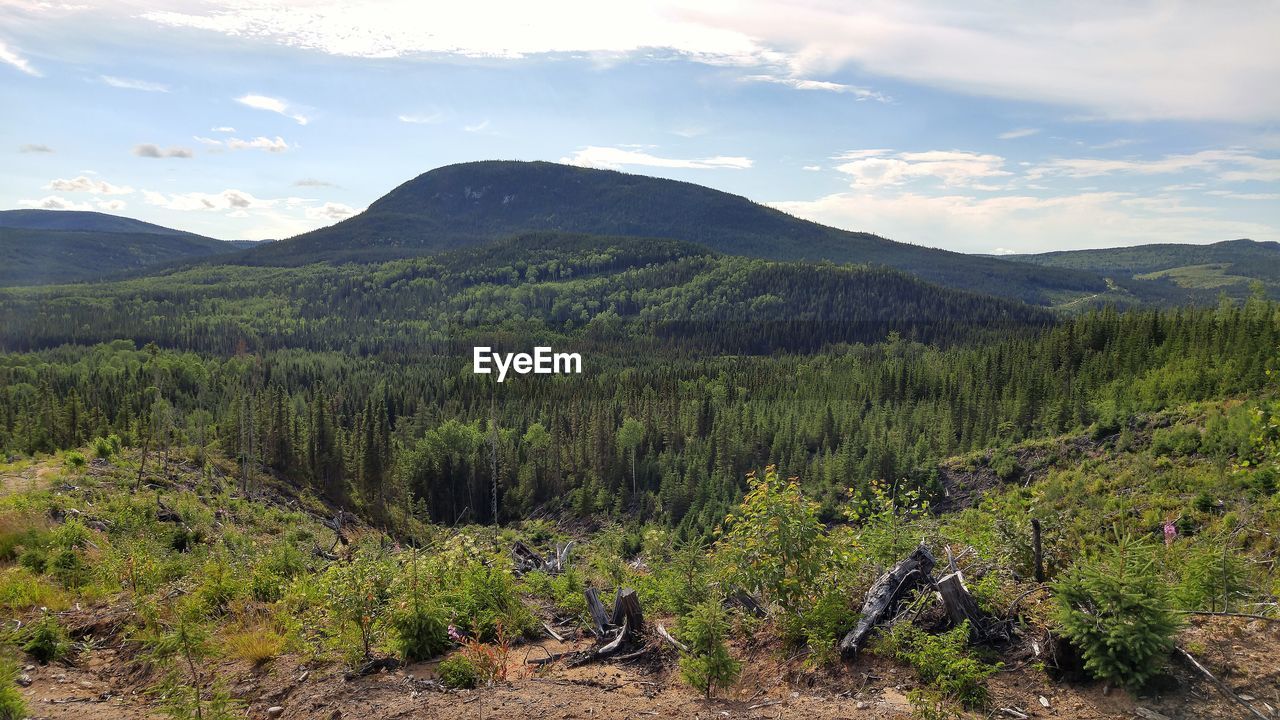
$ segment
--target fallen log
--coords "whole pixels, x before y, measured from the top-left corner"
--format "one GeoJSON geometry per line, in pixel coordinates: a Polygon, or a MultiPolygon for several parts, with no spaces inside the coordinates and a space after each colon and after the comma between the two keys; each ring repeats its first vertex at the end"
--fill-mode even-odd
{"type": "Polygon", "coordinates": [[[545,563],[541,557],[521,541],[516,541],[512,548],[512,553],[515,563],[515,570],[518,575],[543,569],[545,563]]]}
{"type": "Polygon", "coordinates": [[[861,611],[861,617],[856,626],[841,641],[839,647],[843,656],[854,656],[866,642],[874,628],[893,613],[904,597],[917,588],[932,585],[931,573],[937,561],[922,543],[909,556],[898,563],[875,582],[867,593],[861,611]]]}

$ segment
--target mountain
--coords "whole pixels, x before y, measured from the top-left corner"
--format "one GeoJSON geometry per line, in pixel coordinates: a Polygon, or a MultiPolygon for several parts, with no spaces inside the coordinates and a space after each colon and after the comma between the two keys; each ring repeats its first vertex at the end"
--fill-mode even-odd
{"type": "Polygon", "coordinates": [[[1148,301],[1159,300],[1166,304],[1204,303],[1214,301],[1221,293],[1237,299],[1248,296],[1257,282],[1272,299],[1280,299],[1280,243],[1241,239],[1203,245],[1165,244],[1007,256],[1023,263],[1095,273],[1109,279],[1112,284],[1112,296],[1134,295],[1148,301]]]}
{"type": "Polygon", "coordinates": [[[797,218],[738,196],[686,182],[543,162],[482,161],[452,165],[432,170],[399,186],[354,217],[338,224],[244,252],[235,263],[288,266],[319,262],[377,262],[483,244],[524,232],[545,231],[679,239],[700,244],[717,252],[780,260],[822,260],[890,266],[949,287],[997,294],[1041,304],[1106,290],[1104,280],[1086,271],[1023,264],[997,258],[967,255],[896,242],[868,233],[844,231],[797,218]]]}
{"type": "Polygon", "coordinates": [[[117,273],[171,261],[192,259],[237,251],[238,247],[230,243],[133,219],[94,212],[37,210],[0,211],[0,280],[0,285],[28,285],[72,282],[102,278],[117,273]]]}

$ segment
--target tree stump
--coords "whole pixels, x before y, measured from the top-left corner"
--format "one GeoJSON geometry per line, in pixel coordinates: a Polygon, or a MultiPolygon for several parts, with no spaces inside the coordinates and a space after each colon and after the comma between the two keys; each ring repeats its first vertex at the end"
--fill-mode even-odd
{"type": "Polygon", "coordinates": [[[916,588],[929,586],[932,582],[931,573],[936,563],[935,559],[923,544],[877,580],[866,594],[859,622],[840,642],[840,652],[846,656],[853,656],[864,645],[872,630],[894,611],[904,597],[916,588]]]}
{"type": "Polygon", "coordinates": [[[620,588],[616,593],[611,622],[615,626],[626,626],[629,633],[637,633],[641,631],[643,624],[643,616],[639,600],[633,588],[620,588]]]}

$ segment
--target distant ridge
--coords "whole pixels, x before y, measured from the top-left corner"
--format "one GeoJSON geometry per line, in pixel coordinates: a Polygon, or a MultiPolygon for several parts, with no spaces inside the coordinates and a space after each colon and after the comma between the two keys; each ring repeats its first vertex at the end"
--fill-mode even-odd
{"type": "Polygon", "coordinates": [[[103,278],[117,273],[174,261],[195,259],[237,251],[237,246],[230,243],[129,218],[88,211],[11,210],[0,212],[0,285],[7,286],[74,282],[103,278]]]}
{"type": "Polygon", "coordinates": [[[1148,299],[1159,298],[1167,304],[1177,302],[1210,303],[1222,294],[1236,298],[1246,297],[1259,283],[1269,297],[1280,300],[1280,243],[1240,239],[1201,245],[1163,243],[1127,247],[1066,251],[1008,256],[1022,262],[1049,267],[1086,271],[1111,279],[1115,286],[1148,299]]]}
{"type": "Polygon", "coordinates": [[[677,239],[697,243],[721,253],[784,260],[821,260],[882,265],[904,270],[941,285],[1049,304],[1056,295],[1102,292],[1106,284],[1092,273],[1020,264],[1002,259],[969,255],[896,242],[869,233],[844,231],[797,218],[741,197],[687,182],[544,162],[484,161],[445,166],[423,174],[395,188],[358,215],[337,224],[255,249],[238,256],[234,262],[264,265],[298,265],[316,262],[376,262],[479,245],[521,233],[545,231],[677,239]]]}

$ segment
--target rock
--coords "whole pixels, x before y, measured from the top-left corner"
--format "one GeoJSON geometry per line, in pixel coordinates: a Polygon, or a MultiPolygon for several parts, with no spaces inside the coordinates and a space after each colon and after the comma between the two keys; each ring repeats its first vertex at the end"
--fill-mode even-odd
{"type": "Polygon", "coordinates": [[[308,670],[302,672],[298,679],[299,683],[305,682],[308,678],[310,673],[308,670]]]}
{"type": "Polygon", "coordinates": [[[868,705],[865,701],[860,701],[856,703],[855,708],[859,710],[863,710],[867,709],[868,705]]]}
{"type": "Polygon", "coordinates": [[[1162,714],[1144,707],[1139,706],[1134,708],[1134,714],[1143,720],[1171,720],[1168,716],[1162,714]]]}
{"type": "Polygon", "coordinates": [[[281,706],[272,706],[266,710],[268,718],[279,718],[283,713],[285,709],[281,706]]]}
{"type": "Polygon", "coordinates": [[[1043,696],[1039,696],[1038,700],[1041,706],[1045,708],[1050,708],[1051,706],[1050,702],[1047,698],[1043,696]]]}
{"type": "Polygon", "coordinates": [[[22,687],[26,687],[30,686],[33,682],[32,678],[28,674],[24,673],[18,676],[15,681],[18,685],[22,687]]]}

